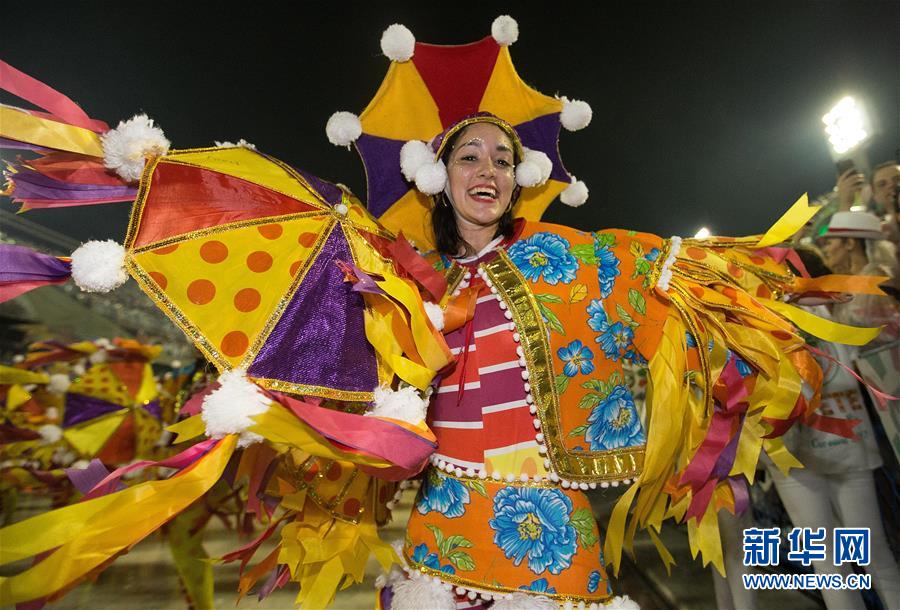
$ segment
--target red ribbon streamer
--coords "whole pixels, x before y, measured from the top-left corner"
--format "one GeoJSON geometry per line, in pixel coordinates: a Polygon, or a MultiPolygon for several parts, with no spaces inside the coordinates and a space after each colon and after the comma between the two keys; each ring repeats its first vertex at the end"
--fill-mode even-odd
{"type": "Polygon", "coordinates": [[[0,59],[0,81],[3,89],[51,113],[66,123],[98,133],[106,132],[110,129],[106,123],[91,118],[71,99],[42,82],[18,70],[0,59]]]}
{"type": "Polygon", "coordinates": [[[447,283],[445,277],[434,269],[413,247],[401,232],[389,246],[389,250],[395,262],[401,266],[408,274],[428,291],[435,303],[442,298],[447,289],[447,283]]]}

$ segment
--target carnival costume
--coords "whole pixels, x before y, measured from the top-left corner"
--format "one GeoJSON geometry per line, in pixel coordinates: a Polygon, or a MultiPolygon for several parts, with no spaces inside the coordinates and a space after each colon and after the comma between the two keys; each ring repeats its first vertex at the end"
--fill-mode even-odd
{"type": "MultiPolygon", "coordinates": [[[[385,607],[455,608],[457,602],[512,607],[632,603],[612,596],[603,564],[618,566],[638,527],[646,530],[668,564],[672,559],[657,537],[663,519],[687,520],[692,549],[723,569],[716,519],[718,509],[741,510],[762,448],[784,469],[796,465],[777,437],[817,407],[820,372],[792,323],[831,340],[863,343],[878,332],[820,321],[780,301],[789,292],[877,292],[877,280],[795,278],[784,262],[791,252],[774,247],[798,230],[814,212],[802,197],[765,236],[684,240],[618,230],[585,232],[538,221],[556,195],[571,205],[584,204],[588,189],[564,170],[557,147],[560,126],[583,129],[591,118],[585,103],[543,96],[520,81],[507,50],[519,34],[512,18],[495,20],[491,37],[470,45],[443,47],[418,43],[406,28],[394,24],[382,38],[382,50],[394,61],[374,100],[360,116],[337,112],[328,123],[327,135],[335,145],[355,145],[367,167],[367,208],[345,190],[267,156],[244,144],[175,152],[145,116],[97,138],[85,116],[80,127],[22,112],[16,125],[52,120],[81,155],[106,155],[83,166],[91,202],[125,196],[98,183],[102,164],[141,182],[125,244],[85,244],[93,258],[72,255],[72,277],[90,290],[111,289],[122,265],[221,371],[220,387],[203,399],[202,412],[173,426],[181,440],[209,436],[189,449],[178,475],[103,496],[4,529],[3,563],[61,547],[29,570],[0,582],[2,603],[33,599],[68,586],[144,536],[208,490],[239,446],[238,474],[250,477],[248,508],[268,526],[260,538],[227,557],[246,564],[263,540],[280,528],[280,546],[241,577],[242,594],[264,577],[263,593],[292,580],[300,583],[299,601],[313,608],[328,605],[338,587],[359,581],[370,552],[386,567],[398,557],[376,535],[399,481],[426,469],[400,555],[406,572],[394,571],[378,598],[385,607]],[[455,260],[433,252],[421,258],[398,233],[402,230],[424,251],[431,242],[426,214],[448,179],[440,156],[451,136],[473,122],[490,122],[505,131],[516,148],[517,220],[514,235],[470,259],[455,260]],[[584,490],[632,482],[616,508],[602,545],[584,490]],[[646,428],[623,381],[623,362],[647,363],[650,373],[646,428]],[[37,522],[58,536],[26,540],[22,531],[37,522]],[[136,163],[127,132],[136,132],[149,161],[136,163]],[[148,516],[138,523],[124,502],[143,502],[148,516]],[[275,288],[261,293],[251,280],[262,277],[275,288]],[[91,528],[102,517],[115,535],[91,528]],[[111,274],[93,273],[112,258],[111,274]]],[[[13,193],[32,207],[48,203],[32,185],[46,182],[52,161],[18,166],[13,193]]],[[[25,128],[14,139],[47,148],[41,141],[25,128]]]]}

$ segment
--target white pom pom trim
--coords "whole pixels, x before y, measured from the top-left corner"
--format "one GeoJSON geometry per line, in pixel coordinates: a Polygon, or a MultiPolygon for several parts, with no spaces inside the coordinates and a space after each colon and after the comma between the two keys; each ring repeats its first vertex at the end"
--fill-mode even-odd
{"type": "Polygon", "coordinates": [[[560,121],[563,127],[569,131],[576,131],[585,128],[590,124],[592,117],[592,110],[589,104],[581,100],[570,100],[564,96],[560,98],[563,103],[563,108],[560,114],[560,121]]]}
{"type": "Polygon", "coordinates": [[[218,379],[219,387],[203,399],[201,416],[206,426],[206,434],[211,438],[222,438],[229,434],[239,434],[238,447],[244,447],[263,440],[261,436],[245,431],[255,423],[250,416],[261,414],[268,410],[270,401],[255,384],[246,377],[246,371],[242,369],[235,369],[224,373],[218,379]]]}
{"type": "Polygon", "coordinates": [[[424,304],[425,311],[434,328],[439,331],[443,330],[444,326],[444,311],[438,304],[431,302],[425,301],[424,304]]]}
{"type": "Polygon", "coordinates": [[[452,590],[448,590],[440,580],[436,578],[421,577],[398,582],[393,588],[394,595],[391,604],[392,610],[420,610],[424,609],[435,610],[456,610],[456,603],[452,590]]]}
{"type": "Polygon", "coordinates": [[[422,422],[426,417],[427,402],[423,400],[414,387],[410,386],[404,387],[395,391],[388,387],[381,386],[374,389],[374,401],[372,409],[365,413],[365,415],[392,418],[415,424],[422,422]]]}
{"type": "Polygon", "coordinates": [[[447,183],[448,177],[446,167],[442,160],[428,163],[423,165],[416,171],[415,178],[416,187],[420,192],[430,195],[434,195],[443,191],[447,183]]]}
{"type": "Polygon", "coordinates": [[[135,182],[140,180],[147,157],[163,155],[168,151],[170,144],[163,132],[145,113],[119,123],[117,127],[107,132],[101,136],[105,167],[113,170],[126,181],[135,182]]]}
{"type": "Polygon", "coordinates": [[[519,30],[517,21],[509,15],[501,15],[494,20],[491,27],[491,32],[492,36],[499,45],[504,46],[509,46],[513,44],[518,40],[519,30]]]}
{"type": "Polygon", "coordinates": [[[671,280],[673,276],[672,267],[681,248],[682,240],[679,236],[672,236],[670,240],[670,247],[668,256],[663,263],[657,283],[657,287],[664,292],[668,291],[671,280]]]}
{"type": "Polygon", "coordinates": [[[50,375],[47,387],[49,392],[57,394],[63,394],[68,390],[71,385],[71,382],[68,375],[60,373],[50,375]]]}
{"type": "Polygon", "coordinates": [[[52,444],[57,442],[62,438],[63,432],[59,426],[52,424],[47,424],[38,428],[37,432],[41,435],[42,444],[52,444]]]}
{"type": "Polygon", "coordinates": [[[519,186],[526,187],[540,186],[546,183],[552,171],[552,162],[548,156],[541,151],[525,148],[525,152],[524,159],[516,166],[516,182],[519,186]]]}
{"type": "Polygon", "coordinates": [[[402,147],[400,153],[400,167],[403,174],[407,181],[414,182],[417,171],[425,165],[434,162],[434,153],[425,142],[418,140],[412,140],[405,143],[402,147]]]}
{"type": "Polygon", "coordinates": [[[511,596],[497,599],[492,606],[492,610],[558,610],[559,604],[555,601],[545,596],[530,595],[526,593],[515,592],[511,596]]]}
{"type": "Polygon", "coordinates": [[[401,24],[392,24],[383,32],[380,43],[382,51],[390,60],[398,62],[405,62],[413,57],[415,46],[415,38],[411,31],[405,26],[401,24]]]}
{"type": "Polygon", "coordinates": [[[589,194],[588,188],[585,183],[572,176],[572,183],[560,194],[560,200],[565,204],[571,207],[579,207],[587,201],[589,194]]]}
{"type": "Polygon", "coordinates": [[[344,146],[349,148],[351,144],[359,138],[362,133],[362,128],[360,120],[358,116],[352,113],[344,111],[338,111],[331,115],[326,125],[326,134],[330,142],[337,146],[344,146]]]}
{"type": "Polygon", "coordinates": [[[73,281],[85,292],[109,292],[127,281],[128,275],[124,267],[125,250],[123,246],[112,240],[86,242],[72,253],[71,269],[73,281]]]}

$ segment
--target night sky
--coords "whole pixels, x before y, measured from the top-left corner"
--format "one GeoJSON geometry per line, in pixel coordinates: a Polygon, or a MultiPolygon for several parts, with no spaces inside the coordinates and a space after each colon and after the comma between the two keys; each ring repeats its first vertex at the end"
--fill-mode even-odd
{"type": "MultiPolygon", "coordinates": [[[[12,65],[66,93],[94,117],[113,124],[142,110],[156,120],[176,148],[206,146],[217,140],[247,139],[261,150],[329,180],[343,182],[364,198],[364,173],[356,153],[329,145],[323,130],[327,117],[336,110],[362,111],[390,65],[378,48],[382,30],[393,22],[404,23],[420,41],[444,44],[469,43],[486,36],[496,15],[508,12],[520,22],[520,38],[510,51],[520,75],[541,92],[588,100],[595,116],[587,130],[562,134],[561,151],[567,168],[590,186],[590,200],[578,210],[554,202],[544,219],[587,229],[622,227],[669,235],[691,235],[703,224],[722,234],[742,235],[764,231],[803,191],[815,196],[833,187],[834,169],[819,119],[842,94],[851,93],[863,99],[879,130],[868,151],[872,163],[895,157],[900,138],[900,1],[886,2],[819,2],[611,3],[506,3],[326,4],[243,3],[243,12],[200,3],[150,2],[128,4],[129,9],[85,8],[78,3],[7,2],[4,8],[0,55],[12,65]]],[[[68,210],[31,211],[27,217],[80,239],[124,237],[128,203],[68,210]]],[[[0,207],[16,209],[5,197],[0,207]]],[[[19,103],[5,95],[0,101],[19,103]]]]}

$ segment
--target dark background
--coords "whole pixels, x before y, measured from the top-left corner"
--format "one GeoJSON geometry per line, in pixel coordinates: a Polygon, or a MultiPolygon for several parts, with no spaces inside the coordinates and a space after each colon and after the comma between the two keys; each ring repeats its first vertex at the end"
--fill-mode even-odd
{"type": "MultiPolygon", "coordinates": [[[[357,154],[329,145],[324,133],[325,120],[336,110],[362,111],[389,67],[378,46],[382,30],[395,21],[407,25],[420,41],[446,44],[471,42],[489,34],[492,20],[507,12],[520,22],[520,38],[510,51],[522,77],[541,91],[590,101],[595,119],[585,131],[562,134],[561,149],[566,166],[592,189],[588,203],[575,210],[554,202],[544,219],[583,228],[625,227],[668,235],[691,235],[703,224],[724,235],[763,232],[801,193],[820,194],[834,185],[834,168],[819,119],[843,95],[850,92],[864,101],[878,129],[868,154],[873,163],[894,157],[900,138],[900,2],[730,2],[577,4],[564,2],[487,4],[458,2],[402,4],[384,3],[243,3],[241,11],[212,4],[163,2],[108,4],[9,2],[4,5],[0,53],[6,61],[75,99],[92,116],[113,124],[143,110],[156,120],[177,149],[245,138],[269,153],[330,180],[343,182],[364,197],[364,175],[357,154]]],[[[26,217],[79,238],[123,238],[129,205],[115,204],[68,210],[35,210],[26,217]]],[[[16,209],[6,197],[0,207],[16,209]]],[[[6,95],[0,101],[18,103],[6,95]]]]}

